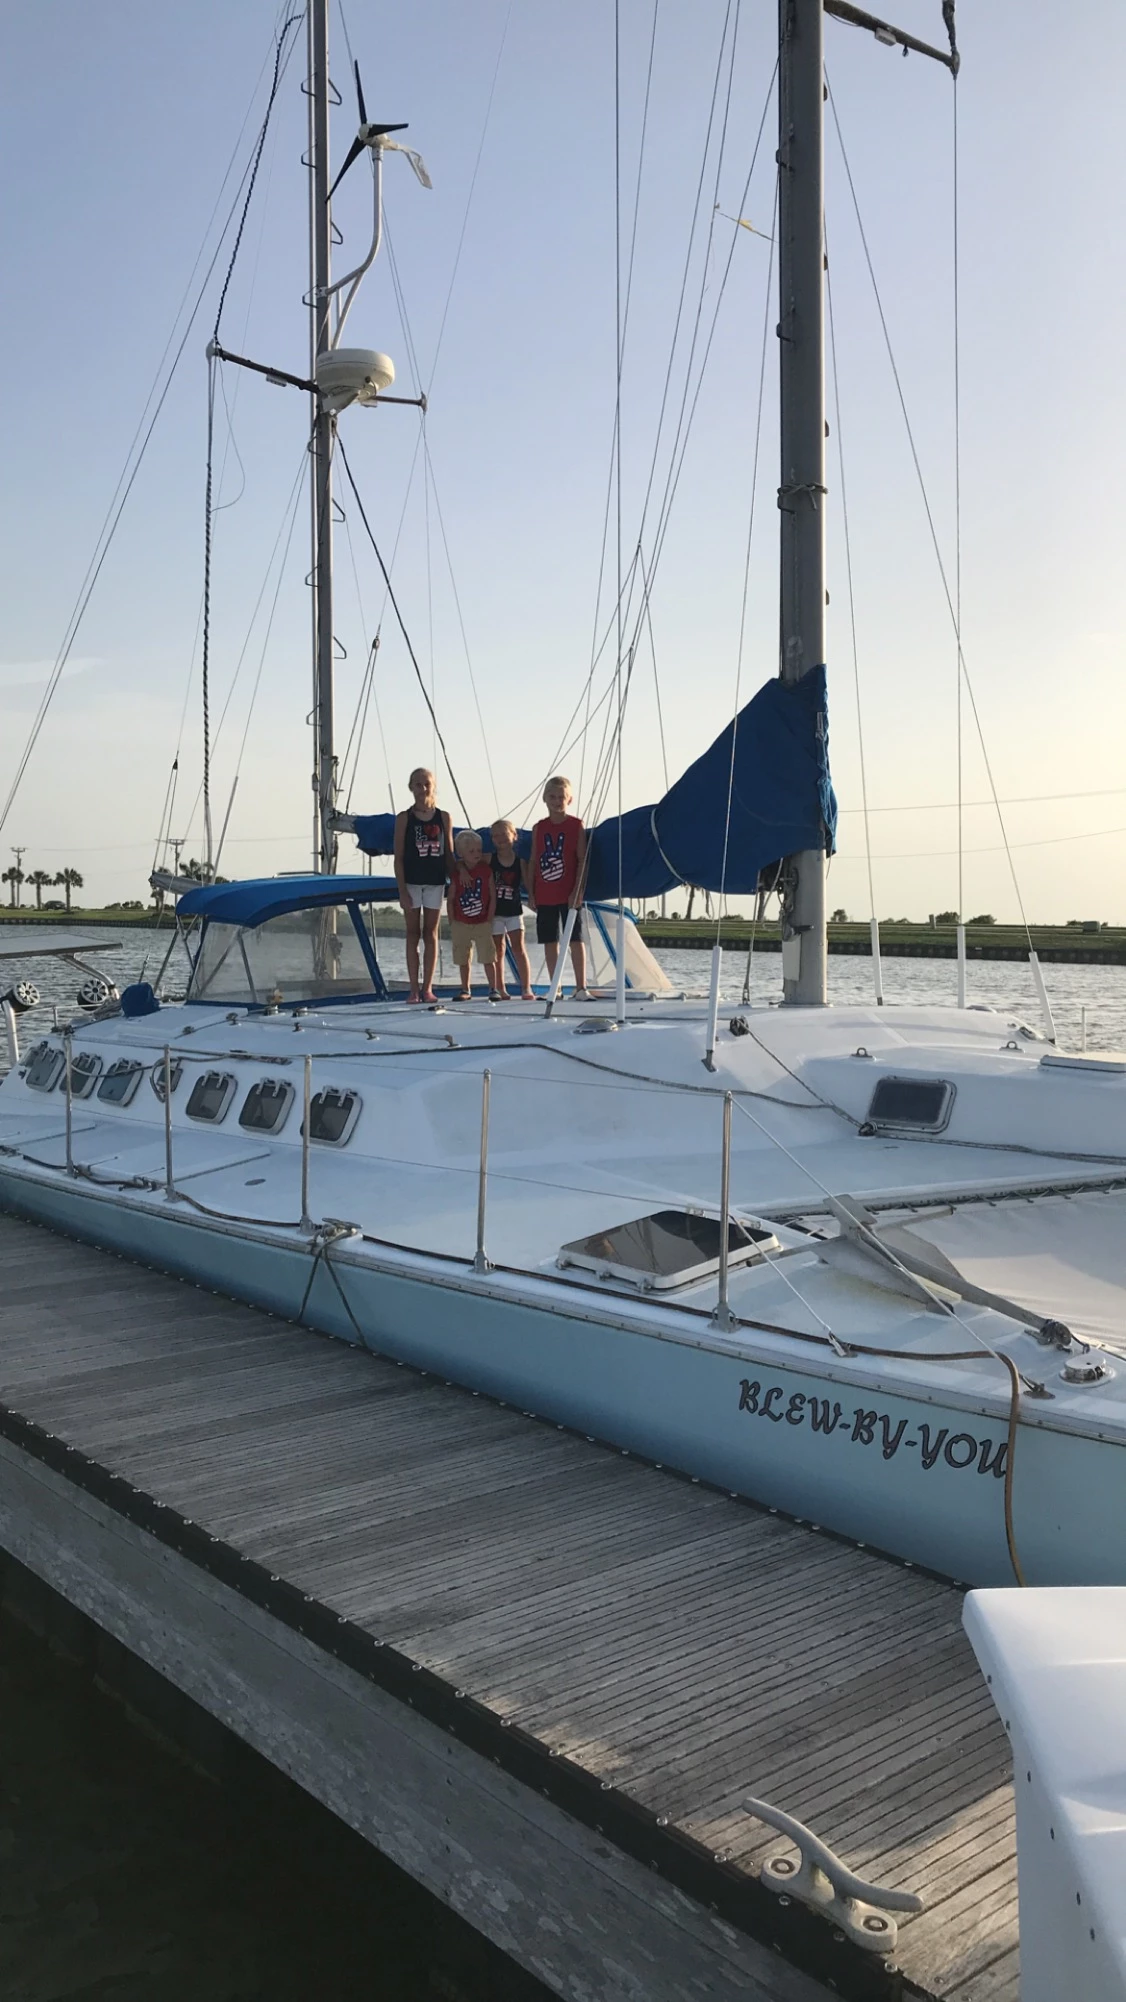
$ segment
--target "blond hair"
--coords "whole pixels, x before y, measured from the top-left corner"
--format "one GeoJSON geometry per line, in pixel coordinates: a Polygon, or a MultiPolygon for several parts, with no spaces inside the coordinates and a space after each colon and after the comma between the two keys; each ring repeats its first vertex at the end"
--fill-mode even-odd
{"type": "Polygon", "coordinates": [[[513,823],[506,819],[497,819],[491,824],[490,832],[494,839],[500,834],[506,843],[515,843],[516,829],[513,823]]]}
{"type": "Polygon", "coordinates": [[[464,859],[465,843],[475,843],[479,849],[484,848],[479,835],[474,829],[461,829],[454,839],[454,849],[459,859],[464,859]]]}
{"type": "Polygon", "coordinates": [[[549,778],[544,787],[543,798],[546,803],[547,792],[555,787],[561,787],[569,799],[573,799],[573,791],[570,780],[560,774],[549,778]]]}

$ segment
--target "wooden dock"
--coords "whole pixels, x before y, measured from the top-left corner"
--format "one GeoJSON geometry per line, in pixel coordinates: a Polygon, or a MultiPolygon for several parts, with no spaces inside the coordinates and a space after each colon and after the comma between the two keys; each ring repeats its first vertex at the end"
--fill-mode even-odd
{"type": "Polygon", "coordinates": [[[560,1995],[626,2002],[814,2002],[815,1997],[920,1995],[948,2002],[1016,2002],[1018,1980],[1015,1841],[1007,1743],[962,1631],[957,1588],[425,1375],[7,1217],[0,1217],[0,1546],[264,1755],[560,1995]],[[790,1847],[744,1811],[751,1793],[808,1822],[858,1873],[921,1895],[924,1913],[904,1921],[890,1966],[757,1882],[760,1864],[790,1847]]]}

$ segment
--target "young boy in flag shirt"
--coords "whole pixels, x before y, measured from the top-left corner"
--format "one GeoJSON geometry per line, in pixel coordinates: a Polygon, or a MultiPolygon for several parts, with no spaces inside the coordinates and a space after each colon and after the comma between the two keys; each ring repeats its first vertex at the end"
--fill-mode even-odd
{"type": "Polygon", "coordinates": [[[570,909],[575,910],[570,949],[575,982],[574,999],[588,999],[585,981],[585,946],[581,931],[586,855],[586,837],[581,818],[568,813],[573,791],[566,777],[556,776],[548,780],[542,796],[548,813],[533,827],[531,856],[525,867],[525,884],[530,905],[535,909],[537,942],[543,945],[548,975],[553,978],[558,960],[559,944],[570,909]]]}

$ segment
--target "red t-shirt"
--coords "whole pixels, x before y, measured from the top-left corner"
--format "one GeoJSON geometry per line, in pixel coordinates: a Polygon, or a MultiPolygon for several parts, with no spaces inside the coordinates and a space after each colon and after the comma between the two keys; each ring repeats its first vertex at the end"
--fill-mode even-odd
{"type": "Polygon", "coordinates": [[[536,906],[559,906],[568,904],[575,889],[578,877],[578,847],[583,824],[577,816],[567,815],[559,824],[545,817],[534,825],[532,841],[532,893],[536,906]]]}
{"type": "Polygon", "coordinates": [[[488,888],[491,872],[490,867],[483,861],[468,872],[460,863],[455,866],[450,887],[453,914],[457,921],[467,924],[483,924],[489,921],[488,888]]]}

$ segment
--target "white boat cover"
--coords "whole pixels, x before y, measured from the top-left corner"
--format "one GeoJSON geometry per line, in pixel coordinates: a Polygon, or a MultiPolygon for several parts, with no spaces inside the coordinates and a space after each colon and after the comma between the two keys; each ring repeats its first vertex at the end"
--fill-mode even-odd
{"type": "Polygon", "coordinates": [[[976,1284],[1066,1324],[1079,1337],[1095,1340],[1126,1355],[1126,1190],[964,1204],[950,1214],[918,1213],[911,1218],[911,1232],[940,1248],[964,1276],[976,1284]]]}
{"type": "Polygon", "coordinates": [[[986,1590],[968,1594],[963,1621],[1012,1742],[1017,1813],[1022,2002],[1122,2002],[1126,1995],[1126,1587],[986,1590]]]}

